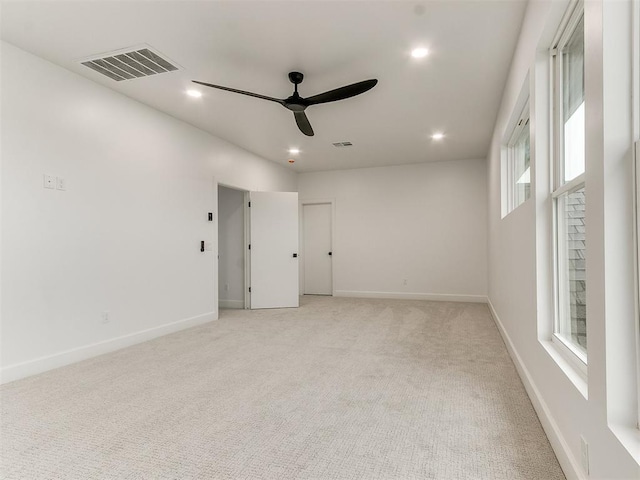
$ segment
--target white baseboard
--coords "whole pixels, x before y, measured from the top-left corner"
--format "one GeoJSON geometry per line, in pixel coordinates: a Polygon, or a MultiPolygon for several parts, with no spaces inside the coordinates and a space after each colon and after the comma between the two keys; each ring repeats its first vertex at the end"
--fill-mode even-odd
{"type": "Polygon", "coordinates": [[[224,300],[220,299],[219,302],[219,308],[238,309],[244,309],[244,301],[240,300],[224,300]]]}
{"type": "Polygon", "coordinates": [[[197,316],[180,320],[149,329],[125,335],[104,341],[68,350],[51,355],[20,363],[6,366],[0,369],[0,384],[6,383],[74,363],[127,347],[188,328],[209,322],[217,319],[217,312],[211,312],[197,316]]]}
{"type": "Polygon", "coordinates": [[[578,460],[572,453],[555,420],[529,372],[521,358],[498,316],[489,298],[487,298],[487,303],[496,325],[502,337],[519,375],[546,434],[554,451],[567,480],[582,480],[587,478],[578,460]]]}
{"type": "Polygon", "coordinates": [[[413,293],[399,292],[386,292],[364,291],[356,291],[336,290],[333,296],[340,297],[363,298],[398,299],[417,300],[442,301],[457,302],[486,303],[488,298],[483,295],[468,295],[446,294],[413,293]]]}

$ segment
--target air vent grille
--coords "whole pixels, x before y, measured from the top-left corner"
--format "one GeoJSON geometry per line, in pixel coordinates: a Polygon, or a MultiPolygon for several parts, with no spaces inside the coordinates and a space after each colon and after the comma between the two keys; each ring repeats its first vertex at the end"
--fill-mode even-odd
{"type": "Polygon", "coordinates": [[[136,50],[116,52],[110,55],[103,56],[82,61],[83,65],[116,81],[128,80],[178,70],[178,67],[168,60],[156,53],[145,47],[136,50]]]}
{"type": "Polygon", "coordinates": [[[339,142],[333,143],[333,146],[340,148],[343,147],[349,147],[354,145],[350,142],[346,141],[347,142],[339,142]]]}

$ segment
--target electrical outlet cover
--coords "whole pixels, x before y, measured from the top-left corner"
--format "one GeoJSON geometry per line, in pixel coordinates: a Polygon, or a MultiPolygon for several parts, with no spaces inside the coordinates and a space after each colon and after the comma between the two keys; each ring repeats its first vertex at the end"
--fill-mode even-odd
{"type": "Polygon", "coordinates": [[[43,175],[44,183],[44,188],[53,189],[55,189],[56,185],[56,177],[52,175],[45,174],[43,175]]]}
{"type": "Polygon", "coordinates": [[[56,177],[56,189],[59,190],[63,191],[66,190],[66,180],[62,177],[56,177]]]}

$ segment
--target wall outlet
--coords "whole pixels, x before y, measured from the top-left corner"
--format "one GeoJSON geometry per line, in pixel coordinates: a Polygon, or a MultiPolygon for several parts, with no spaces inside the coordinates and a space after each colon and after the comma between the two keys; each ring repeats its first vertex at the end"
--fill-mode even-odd
{"type": "Polygon", "coordinates": [[[224,285],[224,289],[227,293],[229,290],[229,285],[228,283],[224,285]]]}
{"type": "Polygon", "coordinates": [[[108,324],[110,321],[109,313],[110,312],[106,311],[101,314],[101,318],[102,324],[108,324]]]}
{"type": "Polygon", "coordinates": [[[408,282],[407,283],[407,279],[404,279],[403,282],[403,286],[406,286],[408,282]]]}
{"type": "Polygon", "coordinates": [[[583,436],[580,437],[581,443],[581,461],[582,467],[587,476],[589,475],[589,461],[588,444],[583,436]]]}
{"type": "Polygon", "coordinates": [[[62,177],[56,177],[56,189],[58,190],[65,191],[66,189],[66,180],[62,177]]]}
{"type": "Polygon", "coordinates": [[[44,184],[44,188],[53,189],[57,188],[56,187],[56,177],[52,175],[44,174],[43,176],[44,184]]]}

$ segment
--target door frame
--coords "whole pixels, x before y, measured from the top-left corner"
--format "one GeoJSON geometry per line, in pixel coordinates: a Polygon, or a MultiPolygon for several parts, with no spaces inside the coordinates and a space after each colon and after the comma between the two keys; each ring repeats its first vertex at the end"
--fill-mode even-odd
{"type": "Polygon", "coordinates": [[[336,256],[335,247],[335,218],[336,200],[333,198],[320,198],[318,199],[303,199],[299,201],[299,242],[300,258],[299,283],[301,295],[305,295],[305,259],[306,261],[304,238],[304,205],[310,205],[329,204],[331,216],[331,247],[332,251],[331,280],[331,295],[335,297],[335,268],[334,268],[336,256]]]}
{"type": "Polygon", "coordinates": [[[244,309],[250,309],[250,295],[249,291],[250,281],[250,253],[249,249],[250,233],[250,224],[248,204],[249,200],[249,191],[242,187],[226,183],[219,182],[214,178],[215,211],[214,218],[215,231],[214,268],[215,300],[217,311],[219,313],[219,298],[218,294],[219,282],[219,207],[218,203],[219,193],[219,187],[222,187],[238,191],[243,192],[243,209],[244,233],[243,231],[244,255],[244,309]]]}

